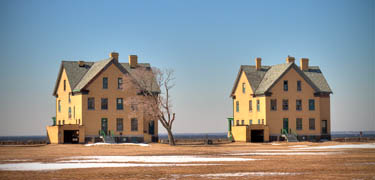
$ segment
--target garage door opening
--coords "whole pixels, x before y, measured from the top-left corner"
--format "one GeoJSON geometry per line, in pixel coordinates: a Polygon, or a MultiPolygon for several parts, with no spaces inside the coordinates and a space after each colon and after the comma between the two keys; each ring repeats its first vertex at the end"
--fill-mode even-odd
{"type": "Polygon", "coordinates": [[[251,130],[251,142],[264,142],[264,130],[251,130]]]}
{"type": "Polygon", "coordinates": [[[77,130],[64,130],[64,143],[71,144],[77,144],[79,141],[79,131],[77,130]]]}

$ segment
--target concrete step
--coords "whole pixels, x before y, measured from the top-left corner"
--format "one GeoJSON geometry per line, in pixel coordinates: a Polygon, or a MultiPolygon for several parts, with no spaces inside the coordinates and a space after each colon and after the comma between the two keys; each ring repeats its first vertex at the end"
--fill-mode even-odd
{"type": "Polygon", "coordinates": [[[105,136],[107,137],[104,137],[103,141],[104,139],[104,143],[116,143],[114,138],[110,136],[105,136]]]}

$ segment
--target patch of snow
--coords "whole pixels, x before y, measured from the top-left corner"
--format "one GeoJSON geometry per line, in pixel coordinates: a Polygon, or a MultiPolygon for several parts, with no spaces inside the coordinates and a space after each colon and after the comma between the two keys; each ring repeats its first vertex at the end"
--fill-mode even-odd
{"type": "Polygon", "coordinates": [[[239,156],[250,156],[263,155],[267,156],[278,155],[326,155],[335,154],[338,152],[274,152],[268,152],[270,153],[264,152],[255,152],[251,153],[238,153],[230,154],[228,155],[239,156]]]}
{"type": "Polygon", "coordinates": [[[38,171],[59,170],[63,169],[84,168],[94,168],[115,167],[151,167],[172,166],[198,166],[217,165],[221,165],[219,164],[147,164],[125,163],[46,163],[34,162],[32,163],[22,163],[4,164],[0,164],[0,170],[7,171],[38,171]]]}
{"type": "Polygon", "coordinates": [[[33,159],[10,159],[8,160],[3,160],[1,161],[12,162],[21,162],[30,161],[33,159]]]}
{"type": "Polygon", "coordinates": [[[64,160],[59,162],[78,163],[94,163],[101,162],[99,163],[106,162],[133,162],[154,163],[177,163],[200,162],[210,162],[233,161],[250,161],[255,160],[257,159],[245,158],[237,158],[215,157],[210,157],[190,156],[77,156],[73,157],[64,158],[62,159],[64,160]]]}
{"type": "Polygon", "coordinates": [[[83,146],[89,146],[87,147],[91,146],[104,145],[135,145],[142,146],[147,147],[145,146],[150,146],[149,144],[141,143],[95,143],[93,144],[86,144],[83,146]]]}
{"type": "Polygon", "coordinates": [[[367,144],[351,144],[339,145],[323,146],[308,147],[302,148],[297,148],[300,149],[351,149],[364,148],[375,149],[375,143],[371,143],[367,144]]]}
{"type": "Polygon", "coordinates": [[[206,174],[200,174],[194,175],[196,174],[181,175],[184,177],[189,177],[193,176],[202,177],[235,177],[252,176],[277,176],[294,175],[299,175],[302,173],[296,173],[278,172],[239,172],[237,173],[224,173],[206,174]]]}
{"type": "Polygon", "coordinates": [[[295,145],[293,146],[288,146],[288,147],[292,148],[305,147],[309,147],[306,145],[295,145]]]}
{"type": "Polygon", "coordinates": [[[272,150],[256,150],[254,151],[261,152],[298,152],[313,151],[323,151],[325,150],[314,149],[310,150],[306,149],[307,150],[303,149],[274,149],[272,150]]]}

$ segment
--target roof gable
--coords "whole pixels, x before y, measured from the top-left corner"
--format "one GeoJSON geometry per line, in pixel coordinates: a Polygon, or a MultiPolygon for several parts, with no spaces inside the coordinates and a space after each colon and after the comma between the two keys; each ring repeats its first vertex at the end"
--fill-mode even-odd
{"type": "Polygon", "coordinates": [[[287,73],[291,68],[295,69],[298,74],[313,88],[315,92],[332,93],[332,92],[326,80],[320,70],[318,66],[309,66],[308,70],[303,71],[293,62],[287,63],[270,66],[262,66],[261,70],[256,70],[255,66],[242,65],[237,76],[236,80],[231,93],[231,97],[233,97],[242,72],[245,72],[246,76],[255,95],[261,95],[266,93],[281,79],[283,75],[287,73]]]}
{"type": "MultiPolygon", "coordinates": [[[[105,59],[100,61],[94,62],[85,62],[85,65],[82,67],[79,66],[78,61],[62,61],[55,86],[53,94],[55,97],[57,94],[58,85],[62,75],[63,70],[65,69],[68,79],[69,84],[73,92],[79,92],[84,89],[99,75],[108,67],[113,64],[124,74],[128,73],[134,78],[138,81],[142,79],[142,77],[138,77],[137,73],[132,73],[138,68],[130,68],[129,63],[119,63],[112,58],[108,58],[110,59],[105,59]]],[[[160,89],[156,82],[155,76],[152,80],[152,86],[150,87],[150,91],[160,93],[160,89]]],[[[138,63],[138,66],[148,68],[151,72],[150,64],[146,63],[138,63]]]]}

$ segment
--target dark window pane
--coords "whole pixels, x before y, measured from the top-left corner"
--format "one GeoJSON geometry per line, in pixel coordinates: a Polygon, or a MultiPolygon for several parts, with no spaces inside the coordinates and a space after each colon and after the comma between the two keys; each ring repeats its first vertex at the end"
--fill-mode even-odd
{"type": "Polygon", "coordinates": [[[108,98],[102,98],[101,101],[101,109],[103,110],[107,110],[108,108],[108,98]]]}
{"type": "Polygon", "coordinates": [[[309,129],[311,130],[315,130],[315,119],[314,118],[310,118],[309,121],[309,129]]]}
{"type": "Polygon", "coordinates": [[[277,100],[275,99],[271,99],[271,110],[276,111],[277,109],[277,100]]]}
{"type": "Polygon", "coordinates": [[[108,78],[107,77],[103,77],[103,89],[108,89],[108,78]]]}
{"type": "Polygon", "coordinates": [[[239,112],[239,101],[236,101],[236,112],[239,112]]]}
{"type": "Polygon", "coordinates": [[[122,78],[118,78],[118,89],[122,89],[123,87],[123,82],[122,78]]]}
{"type": "Polygon", "coordinates": [[[283,110],[288,110],[288,100],[283,100],[282,107],[283,105],[283,110]]]}
{"type": "Polygon", "coordinates": [[[119,131],[123,131],[123,119],[121,118],[117,118],[116,122],[117,126],[116,130],[119,131]]]}
{"type": "Polygon", "coordinates": [[[284,80],[284,84],[283,88],[284,86],[284,91],[288,91],[288,81],[286,80],[284,80]]]}
{"type": "Polygon", "coordinates": [[[250,100],[249,103],[249,111],[252,111],[252,100],[250,100]]]}
{"type": "Polygon", "coordinates": [[[138,131],[138,122],[136,118],[132,118],[131,121],[131,131],[138,131]]]}
{"type": "Polygon", "coordinates": [[[260,109],[260,101],[259,100],[255,101],[257,102],[257,110],[259,113],[260,109]]]}
{"type": "Polygon", "coordinates": [[[123,110],[123,98],[117,98],[117,102],[116,100],[117,104],[116,107],[117,105],[117,110],[123,110]]]}
{"type": "Polygon", "coordinates": [[[298,130],[302,130],[302,118],[297,118],[296,121],[296,129],[298,130]]]}
{"type": "Polygon", "coordinates": [[[309,110],[313,111],[314,109],[315,111],[315,103],[314,99],[309,99],[309,110]]]}
{"type": "Polygon", "coordinates": [[[296,110],[301,111],[302,109],[302,100],[296,100],[296,110]]]}
{"type": "Polygon", "coordinates": [[[92,96],[92,98],[88,98],[88,109],[93,110],[95,109],[95,100],[92,96]]]}
{"type": "Polygon", "coordinates": [[[301,81],[297,81],[297,91],[301,91],[302,89],[301,85],[301,81]]]}

